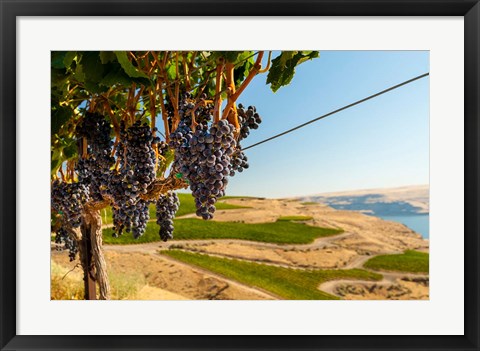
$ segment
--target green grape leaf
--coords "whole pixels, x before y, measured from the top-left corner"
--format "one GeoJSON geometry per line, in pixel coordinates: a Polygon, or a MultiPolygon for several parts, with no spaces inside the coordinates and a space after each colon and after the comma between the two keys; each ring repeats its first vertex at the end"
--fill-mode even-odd
{"type": "Polygon", "coordinates": [[[64,51],[52,51],[51,54],[51,66],[52,68],[61,69],[65,68],[64,60],[65,58],[66,52],[64,51]]]}
{"type": "Polygon", "coordinates": [[[61,88],[65,85],[69,78],[69,75],[67,75],[65,69],[56,69],[52,68],[51,71],[51,80],[52,88],[54,87],[61,88]]]}
{"type": "Polygon", "coordinates": [[[253,64],[255,61],[254,55],[254,51],[242,51],[238,56],[236,62],[235,60],[235,64],[242,64],[247,61],[248,61],[253,64]]]}
{"type": "Polygon", "coordinates": [[[254,56],[254,51],[243,51],[239,55],[235,64],[234,77],[235,86],[239,86],[248,75],[255,61],[254,56]]]}
{"type": "Polygon", "coordinates": [[[86,80],[96,84],[103,78],[104,67],[100,60],[99,53],[100,52],[90,51],[84,53],[82,58],[81,63],[83,67],[83,71],[85,74],[86,80]]]}
{"type": "Polygon", "coordinates": [[[65,68],[70,68],[70,67],[74,60],[77,54],[75,51],[69,51],[68,53],[67,51],[64,57],[63,62],[65,68]]]}
{"type": "Polygon", "coordinates": [[[51,118],[51,135],[54,135],[58,133],[60,129],[73,115],[73,113],[71,109],[67,107],[57,106],[52,109],[51,118]]]}
{"type": "Polygon", "coordinates": [[[75,71],[74,76],[75,77],[77,81],[82,82],[82,83],[85,82],[85,77],[86,79],[85,73],[84,73],[82,64],[77,64],[75,71]]]}
{"type": "Polygon", "coordinates": [[[283,51],[281,55],[280,56],[280,62],[282,66],[288,65],[287,64],[287,62],[293,58],[293,56],[299,51],[283,51]]]}
{"type": "Polygon", "coordinates": [[[52,159],[51,162],[51,174],[54,175],[57,171],[61,164],[59,160],[57,159],[52,159]]]}
{"type": "Polygon", "coordinates": [[[167,76],[170,81],[176,79],[176,65],[174,64],[170,64],[166,69],[167,76]]]}
{"type": "Polygon", "coordinates": [[[62,149],[60,148],[61,149],[56,148],[55,150],[51,152],[51,174],[54,175],[58,170],[62,163],[61,158],[62,149]]]}
{"type": "Polygon", "coordinates": [[[98,82],[90,80],[87,80],[84,85],[86,89],[87,90],[92,93],[100,94],[105,92],[107,91],[109,87],[98,83],[98,82]]]}
{"type": "Polygon", "coordinates": [[[240,60],[241,59],[239,59],[243,52],[241,51],[226,51],[221,53],[223,53],[223,56],[227,62],[231,62],[234,63],[240,60]]]}
{"type": "Polygon", "coordinates": [[[106,69],[107,73],[99,83],[101,85],[108,87],[118,84],[128,86],[132,84],[132,79],[124,71],[119,64],[108,64],[112,67],[106,69]]]}
{"type": "Polygon", "coordinates": [[[301,52],[303,56],[303,57],[299,59],[296,65],[298,66],[299,65],[302,63],[312,59],[320,57],[320,55],[318,51],[303,51],[301,52]]]}
{"type": "Polygon", "coordinates": [[[63,152],[64,156],[68,159],[72,158],[77,155],[77,146],[74,140],[73,142],[72,140],[71,144],[63,148],[63,152]]]}
{"type": "Polygon", "coordinates": [[[318,51],[283,51],[281,55],[272,60],[270,69],[267,78],[266,84],[270,84],[271,91],[276,92],[281,87],[289,84],[292,80],[295,73],[295,68],[300,64],[319,56],[318,51]]]}
{"type": "Polygon", "coordinates": [[[146,123],[146,124],[150,125],[150,120],[148,115],[147,114],[143,114],[145,115],[141,116],[140,121],[142,124],[146,123]]]}
{"type": "Polygon", "coordinates": [[[216,90],[214,85],[212,84],[208,84],[204,91],[206,91],[208,96],[213,97],[215,96],[216,90]]]}
{"type": "Polygon", "coordinates": [[[148,79],[148,76],[144,73],[138,70],[129,60],[126,51],[115,51],[115,55],[116,55],[118,61],[127,75],[130,77],[135,78],[144,78],[148,79]]]}
{"type": "Polygon", "coordinates": [[[116,56],[114,52],[112,51],[101,51],[99,55],[100,59],[102,64],[107,64],[107,63],[116,61],[116,56]]]}
{"type": "Polygon", "coordinates": [[[246,59],[249,55],[252,55],[253,51],[216,51],[211,53],[211,54],[208,60],[215,61],[219,58],[224,58],[226,62],[237,63],[241,62],[241,61],[246,59]]]}
{"type": "Polygon", "coordinates": [[[246,60],[242,65],[235,68],[234,73],[234,81],[236,86],[238,87],[245,79],[248,75],[251,69],[254,64],[254,60],[246,60]]]}

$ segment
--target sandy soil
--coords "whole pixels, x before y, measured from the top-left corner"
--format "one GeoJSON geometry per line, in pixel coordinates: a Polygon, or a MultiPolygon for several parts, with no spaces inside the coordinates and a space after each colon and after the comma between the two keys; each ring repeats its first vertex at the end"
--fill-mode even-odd
{"type": "Polygon", "coordinates": [[[365,281],[365,282],[342,280],[328,282],[321,285],[318,289],[348,300],[422,300],[429,299],[429,281],[428,276],[418,276],[406,275],[404,276],[398,275],[398,277],[392,279],[387,276],[383,281],[373,283],[365,281]]]}
{"type": "Polygon", "coordinates": [[[194,252],[207,253],[213,255],[230,258],[243,259],[260,263],[265,263],[288,267],[303,268],[344,268],[357,256],[355,251],[337,247],[329,248],[318,248],[313,247],[301,248],[288,247],[288,248],[262,246],[247,242],[214,241],[208,243],[200,244],[193,242],[181,244],[176,244],[174,248],[194,252]]]}

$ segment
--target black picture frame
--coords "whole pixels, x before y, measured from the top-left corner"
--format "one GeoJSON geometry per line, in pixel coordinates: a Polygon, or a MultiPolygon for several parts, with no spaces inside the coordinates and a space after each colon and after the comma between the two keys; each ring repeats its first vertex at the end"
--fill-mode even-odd
{"type": "Polygon", "coordinates": [[[365,350],[369,349],[390,350],[479,350],[480,344],[479,325],[479,273],[478,182],[479,119],[480,7],[479,0],[301,0],[272,1],[268,0],[180,0],[68,1],[44,0],[16,1],[0,0],[1,27],[0,126],[0,153],[1,161],[0,186],[1,230],[0,241],[1,259],[0,282],[0,333],[1,350],[223,350],[365,350]],[[180,16],[197,15],[238,16],[464,16],[465,23],[464,35],[465,65],[465,161],[465,309],[465,331],[463,336],[288,336],[77,336],[38,336],[16,335],[16,153],[16,93],[16,16],[141,16],[145,15],[180,16]]]}

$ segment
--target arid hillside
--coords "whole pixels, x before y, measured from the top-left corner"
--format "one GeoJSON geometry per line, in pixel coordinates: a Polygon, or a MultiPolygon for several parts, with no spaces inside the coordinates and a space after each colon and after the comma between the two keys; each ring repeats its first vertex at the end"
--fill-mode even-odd
{"type": "Polygon", "coordinates": [[[391,188],[370,189],[319,194],[299,197],[301,201],[317,202],[326,204],[338,209],[355,210],[378,215],[395,215],[418,214],[425,214],[429,212],[429,185],[418,185],[416,186],[410,186],[391,188]]]}

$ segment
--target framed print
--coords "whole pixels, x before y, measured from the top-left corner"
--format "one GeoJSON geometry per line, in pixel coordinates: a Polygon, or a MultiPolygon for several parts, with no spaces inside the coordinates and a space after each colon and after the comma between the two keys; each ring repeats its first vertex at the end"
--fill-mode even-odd
{"type": "Polygon", "coordinates": [[[45,349],[371,349],[478,349],[478,169],[479,1],[346,2],[338,1],[236,3],[227,0],[191,2],[165,1],[139,2],[2,2],[1,149],[2,350],[45,349]]]}

